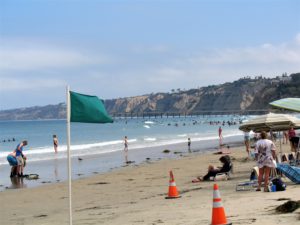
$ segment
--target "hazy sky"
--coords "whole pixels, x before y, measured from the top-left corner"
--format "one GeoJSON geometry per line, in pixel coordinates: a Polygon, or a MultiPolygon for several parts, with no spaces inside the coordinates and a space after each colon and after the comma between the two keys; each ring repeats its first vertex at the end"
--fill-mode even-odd
{"type": "Polygon", "coordinates": [[[133,96],[158,92],[169,92],[173,89],[187,89],[233,81],[241,77],[262,75],[268,77],[275,77],[285,72],[289,73],[300,72],[300,0],[139,0],[0,0],[0,110],[39,105],[55,104],[65,101],[65,88],[68,84],[73,91],[99,96],[104,99],[133,96]]]}

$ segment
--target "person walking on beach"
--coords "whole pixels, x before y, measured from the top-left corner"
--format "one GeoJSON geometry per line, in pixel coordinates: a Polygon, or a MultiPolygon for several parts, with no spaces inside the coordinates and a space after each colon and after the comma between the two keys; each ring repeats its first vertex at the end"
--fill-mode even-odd
{"type": "Polygon", "coordinates": [[[267,133],[263,131],[261,133],[261,139],[257,141],[255,148],[255,159],[257,160],[257,164],[259,169],[258,184],[256,191],[261,191],[261,185],[263,177],[264,177],[264,192],[268,192],[269,175],[272,168],[275,168],[275,164],[274,162],[276,155],[276,151],[274,143],[270,140],[267,139],[267,133]]]}
{"type": "Polygon", "coordinates": [[[125,161],[126,163],[130,162],[128,160],[128,139],[126,135],[124,138],[124,147],[125,161]]]}
{"type": "Polygon", "coordinates": [[[55,153],[59,152],[58,151],[58,139],[56,135],[53,135],[53,142],[55,153]]]}
{"type": "Polygon", "coordinates": [[[192,139],[188,138],[188,151],[191,152],[191,140],[192,139]]]}
{"type": "Polygon", "coordinates": [[[24,160],[25,159],[26,161],[26,157],[23,153],[23,147],[27,146],[28,142],[25,140],[23,141],[19,144],[17,146],[15,150],[18,167],[17,165],[17,172],[19,177],[23,177],[24,160]]]}

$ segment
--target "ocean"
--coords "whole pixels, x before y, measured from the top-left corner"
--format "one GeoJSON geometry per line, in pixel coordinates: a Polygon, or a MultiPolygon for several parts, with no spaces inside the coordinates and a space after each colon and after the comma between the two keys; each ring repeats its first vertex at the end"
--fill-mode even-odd
{"type": "MultiPolygon", "coordinates": [[[[218,131],[219,127],[222,127],[223,142],[226,143],[243,140],[243,133],[237,128],[242,120],[247,119],[247,117],[235,115],[211,116],[201,116],[142,118],[115,118],[114,123],[104,124],[71,123],[71,137],[72,177],[75,179],[91,175],[97,173],[106,172],[124,166],[123,147],[124,149],[124,136],[128,136],[129,148],[129,160],[134,161],[136,165],[150,159],[153,160],[158,160],[162,158],[179,157],[175,154],[168,154],[161,152],[165,149],[174,148],[179,152],[187,153],[187,139],[191,138],[192,143],[191,147],[192,151],[209,148],[211,149],[219,147],[218,131]]],[[[25,147],[24,153],[28,158],[24,173],[33,173],[41,175],[39,181],[28,181],[26,186],[29,187],[51,182],[60,182],[66,180],[67,176],[67,159],[66,120],[38,120],[36,121],[4,121],[0,122],[0,171],[1,175],[0,186],[0,190],[4,190],[10,188],[16,188],[16,185],[12,184],[9,178],[9,170],[10,168],[6,159],[7,155],[15,149],[18,143],[24,140],[28,140],[28,146],[25,147]],[[58,154],[54,153],[53,143],[52,139],[53,134],[57,135],[59,141],[58,154]]]]}

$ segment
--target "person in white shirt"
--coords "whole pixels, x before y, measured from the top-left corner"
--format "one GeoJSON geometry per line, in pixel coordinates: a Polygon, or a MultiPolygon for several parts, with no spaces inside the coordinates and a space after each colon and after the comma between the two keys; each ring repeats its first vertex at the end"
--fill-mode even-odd
{"type": "Polygon", "coordinates": [[[262,179],[264,176],[264,191],[268,193],[268,189],[269,177],[271,169],[276,167],[275,166],[274,162],[276,155],[276,151],[274,143],[270,140],[267,139],[267,133],[263,131],[260,133],[261,139],[257,141],[255,148],[255,159],[257,160],[257,164],[259,169],[258,186],[256,190],[260,192],[261,188],[262,179]]]}

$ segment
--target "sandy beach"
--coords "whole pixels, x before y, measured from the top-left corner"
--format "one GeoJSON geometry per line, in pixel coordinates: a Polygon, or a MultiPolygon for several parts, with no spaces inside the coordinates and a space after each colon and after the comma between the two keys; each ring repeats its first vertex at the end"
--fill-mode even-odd
{"type": "MultiPolygon", "coordinates": [[[[191,183],[195,177],[206,173],[208,164],[220,165],[219,159],[220,155],[216,155],[209,152],[203,154],[195,153],[185,153],[178,159],[163,159],[155,162],[150,160],[139,165],[131,165],[103,174],[94,175],[90,177],[76,180],[72,182],[73,220],[73,224],[147,224],[151,225],[158,224],[182,224],[191,225],[211,223],[212,209],[213,182],[191,183]],[[169,170],[173,171],[177,188],[182,198],[174,199],[165,199],[168,193],[169,177],[169,170]]],[[[288,186],[286,191],[269,193],[250,191],[236,191],[236,184],[245,181],[249,180],[251,169],[257,164],[252,160],[245,160],[246,154],[243,146],[231,148],[230,156],[233,158],[234,172],[230,180],[217,182],[226,214],[228,220],[235,224],[258,224],[271,225],[282,224],[295,225],[300,223],[299,209],[290,214],[276,214],[275,207],[282,204],[288,200],[278,201],[282,199],[300,200],[300,187],[285,179],[288,186]]],[[[69,224],[68,209],[68,186],[66,182],[40,186],[33,188],[7,190],[0,193],[1,205],[0,216],[2,225],[27,224],[52,224],[69,224]]],[[[282,145],[285,152],[289,151],[289,145],[282,145]]],[[[170,154],[174,154],[171,149],[170,154]]]]}

